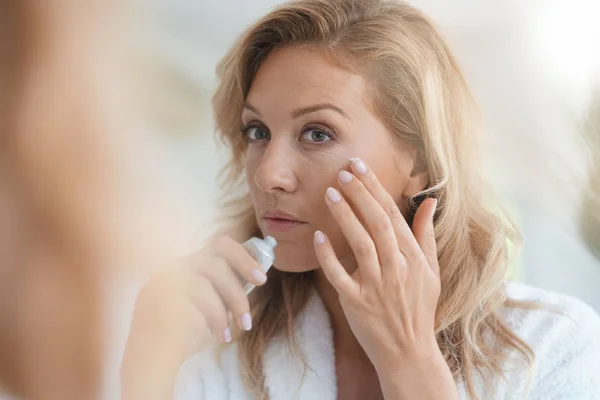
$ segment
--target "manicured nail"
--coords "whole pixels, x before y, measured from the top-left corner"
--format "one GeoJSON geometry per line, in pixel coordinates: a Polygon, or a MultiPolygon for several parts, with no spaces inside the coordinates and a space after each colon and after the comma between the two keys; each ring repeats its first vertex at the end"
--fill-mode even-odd
{"type": "Polygon", "coordinates": [[[260,283],[262,284],[266,282],[267,278],[266,274],[261,270],[257,269],[253,269],[252,272],[253,277],[260,283]]]}
{"type": "Polygon", "coordinates": [[[353,177],[352,174],[347,171],[343,170],[338,174],[338,178],[342,184],[347,184],[352,181],[353,177]]]}
{"type": "Polygon", "coordinates": [[[341,196],[339,192],[335,189],[331,187],[327,189],[327,196],[333,203],[337,203],[341,201],[341,196]]]}
{"type": "Polygon", "coordinates": [[[252,320],[251,316],[249,312],[247,312],[243,314],[241,318],[241,324],[243,329],[247,331],[250,331],[252,327],[252,320]]]}
{"type": "Polygon", "coordinates": [[[367,168],[363,161],[359,158],[351,158],[352,164],[355,170],[358,174],[362,175],[366,174],[367,170],[367,168]]]}
{"type": "Polygon", "coordinates": [[[317,230],[315,233],[314,238],[316,244],[320,245],[324,243],[325,243],[326,239],[325,235],[322,232],[317,230]]]}
{"type": "Polygon", "coordinates": [[[224,330],[223,335],[223,340],[227,343],[231,342],[232,340],[231,331],[229,327],[228,327],[224,330]]]}

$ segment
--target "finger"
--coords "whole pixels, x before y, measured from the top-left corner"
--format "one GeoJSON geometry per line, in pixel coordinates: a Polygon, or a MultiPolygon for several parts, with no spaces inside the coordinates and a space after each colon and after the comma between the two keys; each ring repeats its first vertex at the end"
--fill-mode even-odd
{"type": "Polygon", "coordinates": [[[222,262],[218,262],[210,268],[205,269],[200,273],[211,282],[219,295],[227,307],[232,313],[239,327],[244,330],[249,331],[252,326],[252,319],[250,313],[249,300],[242,285],[227,261],[223,260],[222,262]]]}
{"type": "Polygon", "coordinates": [[[351,161],[351,167],[358,178],[381,206],[391,222],[397,241],[397,246],[405,257],[410,261],[418,259],[421,255],[421,251],[417,242],[409,226],[395,201],[376,176],[360,158],[353,158],[351,161]]]}
{"type": "Polygon", "coordinates": [[[211,283],[205,277],[192,275],[189,280],[187,289],[191,299],[197,309],[206,320],[209,328],[213,333],[223,341],[227,343],[231,341],[231,331],[229,327],[229,322],[226,309],[221,298],[211,283]]]}
{"type": "Polygon", "coordinates": [[[351,173],[344,170],[339,173],[338,177],[344,194],[352,205],[354,210],[361,216],[373,240],[377,250],[377,254],[382,268],[391,268],[398,265],[405,260],[399,250],[395,233],[390,219],[380,204],[367,189],[362,182],[351,173]]]}
{"type": "Polygon", "coordinates": [[[424,200],[416,211],[413,223],[413,229],[414,235],[426,258],[430,266],[438,276],[439,274],[439,265],[437,251],[437,247],[434,228],[434,218],[437,205],[437,199],[433,198],[429,198],[424,200]]]}
{"type": "Polygon", "coordinates": [[[339,261],[326,235],[320,231],[316,231],[314,235],[314,245],[317,258],[327,278],[337,292],[348,296],[353,295],[359,290],[357,282],[350,276],[339,261]]]}
{"type": "Polygon", "coordinates": [[[345,236],[354,254],[361,272],[361,276],[379,280],[381,277],[381,270],[374,242],[353,211],[350,206],[344,199],[340,192],[331,187],[326,190],[326,202],[336,221],[340,227],[342,232],[345,236]]]}
{"type": "Polygon", "coordinates": [[[247,281],[259,286],[263,285],[266,281],[267,277],[263,270],[260,267],[258,263],[242,245],[229,237],[223,236],[215,240],[212,246],[213,247],[212,254],[218,257],[225,259],[231,267],[247,281]]]}

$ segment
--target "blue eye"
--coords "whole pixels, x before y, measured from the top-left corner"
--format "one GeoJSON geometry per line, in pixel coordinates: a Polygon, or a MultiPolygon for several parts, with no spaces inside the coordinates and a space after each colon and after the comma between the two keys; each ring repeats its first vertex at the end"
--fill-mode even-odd
{"type": "MultiPolygon", "coordinates": [[[[304,127],[301,136],[301,140],[308,143],[315,144],[321,144],[334,141],[335,135],[331,130],[321,125],[308,125],[304,127]]],[[[257,142],[271,139],[271,135],[268,129],[261,124],[252,121],[251,123],[241,128],[242,133],[248,142],[257,142]]]]}
{"type": "Polygon", "coordinates": [[[327,142],[332,140],[331,135],[327,132],[321,129],[308,129],[303,133],[302,138],[307,141],[313,143],[322,143],[327,142]]]}
{"type": "Polygon", "coordinates": [[[267,140],[270,139],[270,134],[260,127],[256,126],[249,126],[242,128],[242,130],[243,134],[251,141],[267,140]]]}

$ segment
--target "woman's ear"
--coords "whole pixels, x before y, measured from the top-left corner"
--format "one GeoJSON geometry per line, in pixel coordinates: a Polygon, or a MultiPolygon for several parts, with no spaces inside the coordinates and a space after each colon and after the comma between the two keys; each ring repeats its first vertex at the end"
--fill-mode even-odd
{"type": "Polygon", "coordinates": [[[430,180],[428,169],[427,160],[424,151],[420,149],[412,149],[407,152],[412,162],[410,172],[403,191],[403,197],[409,198],[426,189],[430,180]]]}

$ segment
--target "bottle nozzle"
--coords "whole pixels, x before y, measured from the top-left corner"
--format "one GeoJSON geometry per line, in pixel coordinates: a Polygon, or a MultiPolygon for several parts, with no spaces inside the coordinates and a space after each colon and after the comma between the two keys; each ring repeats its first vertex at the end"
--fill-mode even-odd
{"type": "Polygon", "coordinates": [[[264,241],[269,247],[274,248],[277,244],[277,243],[276,239],[271,236],[267,236],[264,240],[264,241]]]}

